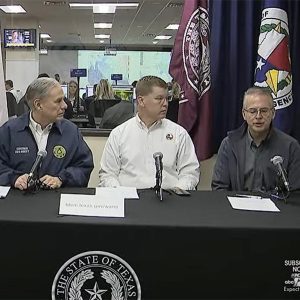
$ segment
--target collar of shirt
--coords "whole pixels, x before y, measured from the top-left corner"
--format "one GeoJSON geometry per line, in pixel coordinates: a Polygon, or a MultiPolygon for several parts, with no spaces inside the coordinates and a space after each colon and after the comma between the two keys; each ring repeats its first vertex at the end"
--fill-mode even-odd
{"type": "Polygon", "coordinates": [[[41,125],[34,121],[34,119],[32,117],[32,113],[30,113],[30,119],[29,124],[30,128],[34,130],[36,132],[40,134],[45,133],[49,133],[53,125],[53,123],[50,123],[50,124],[46,126],[44,130],[42,129],[41,125]]]}
{"type": "Polygon", "coordinates": [[[150,131],[162,125],[162,120],[158,120],[155,122],[148,128],[145,123],[141,120],[137,112],[136,116],[136,120],[139,127],[144,130],[150,131]]]}

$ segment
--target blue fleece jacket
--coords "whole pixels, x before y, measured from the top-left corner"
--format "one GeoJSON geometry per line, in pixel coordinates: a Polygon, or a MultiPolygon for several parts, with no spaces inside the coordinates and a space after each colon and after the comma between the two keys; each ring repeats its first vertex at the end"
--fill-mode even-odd
{"type": "MultiPolygon", "coordinates": [[[[83,187],[87,186],[91,172],[94,166],[93,159],[91,151],[83,139],[76,125],[66,119],[62,119],[54,123],[49,134],[46,148],[47,156],[43,159],[39,174],[40,178],[45,175],[60,177],[63,182],[63,186],[72,186],[83,187]]],[[[37,155],[38,149],[36,142],[29,126],[29,112],[15,119],[11,119],[0,128],[0,185],[9,185],[13,186],[17,178],[25,173],[29,173],[37,155]]]]}

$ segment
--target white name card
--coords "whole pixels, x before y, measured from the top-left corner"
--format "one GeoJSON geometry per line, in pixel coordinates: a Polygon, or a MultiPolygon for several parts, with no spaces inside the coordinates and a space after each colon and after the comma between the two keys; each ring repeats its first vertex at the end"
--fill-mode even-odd
{"type": "Polygon", "coordinates": [[[68,194],[61,194],[60,205],[59,210],[59,214],[66,215],[92,216],[107,217],[124,217],[124,199],[121,193],[116,193],[116,192],[111,195],[108,193],[104,193],[96,195],[90,195],[68,194]]]}

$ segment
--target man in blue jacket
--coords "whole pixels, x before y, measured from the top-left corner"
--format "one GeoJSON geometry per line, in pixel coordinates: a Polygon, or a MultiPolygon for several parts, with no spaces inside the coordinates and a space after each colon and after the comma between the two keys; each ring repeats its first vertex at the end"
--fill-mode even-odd
{"type": "Polygon", "coordinates": [[[83,139],[76,125],[65,119],[63,117],[66,106],[62,89],[60,85],[56,80],[49,78],[40,78],[33,81],[29,86],[26,92],[27,101],[30,107],[30,112],[26,113],[15,119],[10,120],[0,127],[0,185],[9,185],[24,191],[28,188],[28,176],[37,156],[38,151],[46,150],[47,154],[43,160],[38,171],[38,177],[41,184],[47,188],[58,188],[62,186],[72,186],[83,187],[87,186],[91,172],[94,166],[93,159],[91,151],[83,139]]]}

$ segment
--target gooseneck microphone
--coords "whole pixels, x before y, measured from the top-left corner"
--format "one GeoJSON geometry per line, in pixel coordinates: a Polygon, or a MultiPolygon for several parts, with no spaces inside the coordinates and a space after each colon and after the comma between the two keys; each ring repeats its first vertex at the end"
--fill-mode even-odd
{"type": "Polygon", "coordinates": [[[154,161],[155,159],[156,172],[157,172],[161,173],[163,169],[163,165],[162,161],[163,155],[161,152],[155,152],[153,155],[154,161]]]}
{"type": "Polygon", "coordinates": [[[29,178],[32,178],[35,174],[41,163],[44,157],[46,157],[47,153],[47,151],[45,150],[42,150],[38,151],[36,159],[33,165],[29,174],[29,178]]]}
{"type": "Polygon", "coordinates": [[[275,156],[270,160],[273,164],[273,165],[277,167],[278,173],[278,174],[282,180],[285,187],[288,192],[290,191],[289,183],[288,180],[286,171],[283,166],[282,164],[283,162],[283,158],[280,156],[275,156]]]}
{"type": "Polygon", "coordinates": [[[162,187],[161,189],[162,181],[162,175],[163,165],[162,161],[163,155],[161,152],[155,152],[153,155],[154,161],[155,159],[156,173],[156,183],[155,190],[157,195],[161,201],[163,200],[162,195],[162,187]]]}

